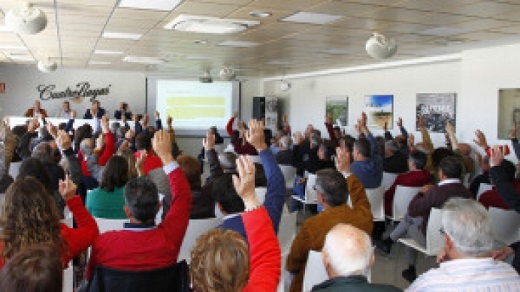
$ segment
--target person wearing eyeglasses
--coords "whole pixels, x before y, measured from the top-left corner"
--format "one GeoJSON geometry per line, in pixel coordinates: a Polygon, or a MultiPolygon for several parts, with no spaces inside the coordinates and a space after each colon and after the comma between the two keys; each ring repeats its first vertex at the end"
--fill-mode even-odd
{"type": "Polygon", "coordinates": [[[520,287],[520,277],[512,266],[506,263],[493,259],[492,252],[494,241],[491,230],[491,225],[488,213],[482,205],[472,199],[452,198],[445,203],[442,209],[442,227],[440,231],[443,238],[444,245],[438,253],[437,260],[440,264],[439,268],[433,268],[416,279],[407,290],[412,292],[419,291],[518,291],[520,287]]]}

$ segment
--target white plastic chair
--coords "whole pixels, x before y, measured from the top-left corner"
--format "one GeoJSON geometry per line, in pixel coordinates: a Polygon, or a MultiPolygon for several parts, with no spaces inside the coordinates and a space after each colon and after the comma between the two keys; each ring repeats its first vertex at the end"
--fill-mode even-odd
{"type": "Polygon", "coordinates": [[[469,187],[470,183],[470,178],[471,174],[470,173],[466,173],[465,175],[464,173],[462,184],[463,182],[463,185],[467,188],[469,187]]]}
{"type": "Polygon", "coordinates": [[[395,191],[392,204],[392,216],[386,216],[387,219],[394,221],[398,221],[402,220],[407,213],[408,207],[410,202],[416,195],[421,189],[421,187],[409,187],[397,185],[395,191]]]}
{"type": "Polygon", "coordinates": [[[265,187],[258,187],[256,188],[255,189],[256,196],[258,199],[259,203],[263,205],[265,201],[266,191],[267,193],[267,188],[265,187]]]}
{"type": "Polygon", "coordinates": [[[478,191],[476,196],[476,200],[478,201],[481,195],[485,192],[489,190],[492,190],[493,186],[493,185],[485,183],[480,183],[478,191]]]}
{"type": "Polygon", "coordinates": [[[383,172],[383,175],[381,184],[383,187],[385,191],[389,189],[395,181],[398,175],[398,174],[395,173],[383,172]]]}
{"type": "Polygon", "coordinates": [[[285,181],[286,189],[289,190],[293,188],[294,180],[296,176],[296,168],[292,166],[288,165],[279,165],[282,173],[284,177],[285,181]]]}
{"type": "Polygon", "coordinates": [[[22,163],[22,161],[18,162],[11,162],[9,168],[9,175],[14,179],[16,179],[19,173],[19,170],[22,163]]]}
{"type": "Polygon", "coordinates": [[[63,281],[62,291],[65,292],[70,292],[74,290],[74,270],[72,261],[70,261],[68,267],[68,268],[63,271],[63,277],[62,281],[63,281]]]}
{"type": "Polygon", "coordinates": [[[296,234],[296,230],[297,212],[293,212],[288,214],[283,214],[281,218],[277,236],[279,241],[280,246],[283,254],[285,250],[286,251],[290,250],[293,240],[296,234]]]}
{"type": "Polygon", "coordinates": [[[366,194],[370,204],[373,217],[373,221],[377,222],[380,221],[384,221],[385,219],[384,208],[384,187],[381,185],[380,187],[372,189],[365,189],[366,194]]]}
{"type": "Polygon", "coordinates": [[[262,164],[262,162],[260,158],[260,156],[256,155],[247,155],[251,160],[253,163],[262,164]]]}
{"type": "Polygon", "coordinates": [[[430,214],[427,228],[426,241],[426,246],[422,246],[414,240],[410,238],[402,238],[397,240],[405,245],[406,245],[423,253],[427,256],[435,256],[442,247],[444,243],[443,242],[443,238],[440,232],[439,232],[442,226],[442,209],[432,208],[430,214]]]}
{"type": "Polygon", "coordinates": [[[506,210],[494,207],[490,207],[488,211],[490,222],[491,220],[491,230],[495,241],[508,245],[519,240],[520,238],[520,214],[513,210],[506,210]]]}
{"type": "MultiPolygon", "coordinates": [[[[305,205],[315,205],[317,204],[317,191],[315,190],[316,176],[315,174],[310,174],[309,172],[307,179],[305,190],[305,196],[303,199],[297,195],[293,195],[292,198],[304,204],[305,205]]],[[[305,206],[304,206],[303,210],[305,214],[305,206]]]]}
{"type": "Polygon", "coordinates": [[[122,230],[124,227],[124,223],[128,223],[130,219],[112,219],[100,218],[94,217],[95,220],[98,226],[98,227],[100,234],[102,234],[108,231],[118,230],[122,230]]]}
{"type": "Polygon", "coordinates": [[[305,292],[311,291],[314,286],[323,282],[329,278],[322,260],[322,253],[313,250],[309,250],[308,257],[305,269],[304,277],[303,282],[303,287],[302,291],[305,292]]]}
{"type": "Polygon", "coordinates": [[[190,219],[187,230],[182,243],[178,258],[178,261],[186,260],[189,265],[191,259],[190,256],[191,250],[194,245],[198,237],[203,234],[212,229],[216,228],[222,222],[222,218],[211,218],[207,219],[190,219]]]}

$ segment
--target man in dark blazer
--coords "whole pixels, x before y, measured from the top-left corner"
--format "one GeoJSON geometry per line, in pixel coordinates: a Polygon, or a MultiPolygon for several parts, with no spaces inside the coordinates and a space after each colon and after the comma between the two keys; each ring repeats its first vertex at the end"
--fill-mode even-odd
{"type": "Polygon", "coordinates": [[[90,109],[87,109],[85,113],[83,118],[86,119],[92,119],[96,116],[99,120],[100,119],[104,116],[106,112],[105,109],[100,106],[100,102],[98,100],[94,100],[93,102],[92,100],[92,105],[90,109]]]}

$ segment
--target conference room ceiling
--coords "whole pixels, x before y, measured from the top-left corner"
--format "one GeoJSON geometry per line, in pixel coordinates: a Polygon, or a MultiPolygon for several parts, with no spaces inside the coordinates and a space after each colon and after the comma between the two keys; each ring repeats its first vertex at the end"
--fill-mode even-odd
{"type": "MultiPolygon", "coordinates": [[[[59,67],[163,72],[182,77],[200,76],[205,69],[210,69],[215,77],[222,66],[229,66],[237,69],[239,75],[264,77],[363,65],[382,62],[458,53],[465,49],[520,42],[520,0],[284,0],[186,0],[171,11],[143,10],[119,7],[119,0],[34,0],[33,5],[47,12],[48,24],[45,30],[35,35],[20,35],[7,31],[0,26],[0,64],[36,64],[37,60],[47,56],[58,62],[59,67]],[[169,22],[181,14],[197,15],[256,21],[260,24],[237,34],[206,34],[182,32],[162,28],[169,22]],[[376,31],[396,39],[399,49],[393,58],[383,61],[370,58],[364,50],[365,42],[376,31]],[[291,22],[281,20],[298,12],[304,12],[335,15],[337,19],[327,24],[314,24],[291,22]],[[136,64],[122,61],[125,56],[157,57],[166,62],[158,65],[136,64]],[[138,40],[102,38],[104,32],[143,34],[138,40]],[[228,41],[254,43],[237,43],[241,45],[254,45],[249,47],[237,47],[220,45],[228,41]],[[252,17],[249,13],[258,11],[271,13],[267,18],[252,17]],[[19,60],[25,54],[26,60],[19,60]]],[[[21,2],[0,0],[0,25],[7,11],[21,2]]]]}

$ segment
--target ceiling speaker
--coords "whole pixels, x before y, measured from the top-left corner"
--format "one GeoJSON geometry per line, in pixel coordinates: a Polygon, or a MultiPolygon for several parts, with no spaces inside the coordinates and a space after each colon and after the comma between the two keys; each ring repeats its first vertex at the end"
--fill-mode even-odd
{"type": "Polygon", "coordinates": [[[222,80],[227,81],[235,80],[236,76],[234,69],[229,67],[223,67],[220,71],[219,75],[222,80]]]}
{"type": "Polygon", "coordinates": [[[40,9],[32,7],[32,4],[25,2],[19,6],[8,11],[5,17],[5,22],[6,26],[16,33],[21,34],[36,34],[42,31],[46,27],[47,23],[47,18],[45,13],[40,9]]]}
{"type": "Polygon", "coordinates": [[[368,39],[365,47],[367,52],[372,58],[381,59],[386,59],[392,57],[397,51],[397,47],[395,39],[389,38],[383,35],[378,33],[374,33],[373,36],[368,39]]]}
{"type": "Polygon", "coordinates": [[[55,71],[57,68],[57,63],[54,61],[49,60],[51,59],[44,59],[46,60],[41,60],[39,61],[37,66],[39,71],[43,72],[44,73],[49,73],[55,71]]]}

